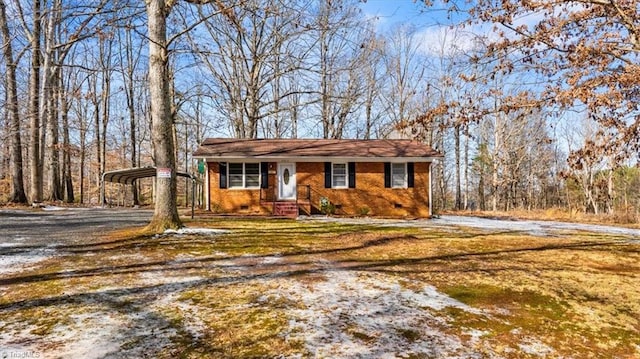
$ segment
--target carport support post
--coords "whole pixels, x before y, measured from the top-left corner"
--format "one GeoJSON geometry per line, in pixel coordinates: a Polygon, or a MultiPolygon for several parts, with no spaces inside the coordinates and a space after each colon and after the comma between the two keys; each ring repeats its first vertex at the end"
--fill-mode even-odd
{"type": "Polygon", "coordinates": [[[192,194],[191,219],[194,219],[195,201],[196,180],[196,179],[192,174],[191,178],[192,182],[192,194]]]}
{"type": "Polygon", "coordinates": [[[433,216],[433,210],[432,205],[433,207],[432,192],[432,162],[429,162],[428,171],[429,169],[428,186],[428,197],[429,213],[429,217],[432,218],[433,216]]]}
{"type": "Polygon", "coordinates": [[[100,199],[101,207],[104,207],[106,201],[105,194],[105,178],[106,172],[101,175],[101,184],[100,199]]]}

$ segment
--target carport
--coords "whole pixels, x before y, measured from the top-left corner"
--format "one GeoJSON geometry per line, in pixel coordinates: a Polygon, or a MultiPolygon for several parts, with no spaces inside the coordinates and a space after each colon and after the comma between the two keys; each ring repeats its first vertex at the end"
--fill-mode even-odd
{"type": "MultiPolygon", "coordinates": [[[[134,185],[138,179],[158,176],[159,172],[162,176],[167,174],[170,175],[170,172],[165,172],[170,169],[162,169],[160,171],[155,166],[147,166],[149,167],[132,168],[116,170],[103,173],[101,184],[101,203],[103,207],[106,202],[105,187],[106,182],[118,183],[128,185],[134,185]]],[[[194,216],[195,202],[196,184],[201,181],[195,176],[184,172],[176,171],[177,176],[191,179],[192,183],[192,199],[191,203],[192,215],[192,219],[194,216]]]]}

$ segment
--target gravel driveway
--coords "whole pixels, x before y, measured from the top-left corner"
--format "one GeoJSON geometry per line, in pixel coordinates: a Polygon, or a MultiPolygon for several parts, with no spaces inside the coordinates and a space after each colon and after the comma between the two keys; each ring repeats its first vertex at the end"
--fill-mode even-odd
{"type": "Polygon", "coordinates": [[[0,210],[0,274],[15,273],[23,267],[38,262],[54,255],[59,247],[69,246],[86,240],[86,235],[93,235],[119,228],[145,225],[152,216],[152,211],[136,209],[104,209],[100,208],[78,209],[61,209],[57,207],[50,207],[43,210],[0,210]]]}
{"type": "Polygon", "coordinates": [[[152,211],[137,209],[104,209],[100,208],[78,209],[60,209],[55,207],[43,210],[0,210],[0,246],[8,247],[28,245],[33,246],[50,246],[74,244],[78,239],[79,235],[94,234],[119,228],[134,226],[141,226],[147,223],[152,215],[152,211]]]}

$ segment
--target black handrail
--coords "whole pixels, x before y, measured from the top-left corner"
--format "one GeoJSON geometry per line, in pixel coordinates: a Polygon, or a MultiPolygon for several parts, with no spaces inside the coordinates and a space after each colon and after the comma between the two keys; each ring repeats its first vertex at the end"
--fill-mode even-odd
{"type": "MultiPolygon", "coordinates": [[[[306,198],[308,202],[309,200],[310,209],[314,207],[319,208],[319,203],[321,198],[325,198],[327,199],[329,204],[334,204],[334,203],[329,197],[329,196],[319,191],[312,188],[311,185],[305,185],[306,189],[306,198]],[[318,197],[317,200],[314,200],[314,195],[318,197]]],[[[335,211],[342,210],[339,208],[335,208],[335,211]]]]}

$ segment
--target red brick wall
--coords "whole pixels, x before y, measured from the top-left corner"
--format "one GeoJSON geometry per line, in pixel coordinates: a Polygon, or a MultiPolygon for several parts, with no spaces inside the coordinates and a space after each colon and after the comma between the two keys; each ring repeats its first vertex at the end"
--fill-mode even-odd
{"type": "MultiPolygon", "coordinates": [[[[259,214],[270,214],[272,206],[267,205],[261,205],[260,197],[261,193],[261,189],[219,189],[220,179],[219,173],[220,169],[218,162],[208,162],[209,174],[209,186],[210,208],[212,212],[219,213],[259,214]]],[[[271,167],[275,170],[276,163],[269,163],[269,189],[262,189],[262,195],[266,197],[267,191],[273,191],[276,177],[275,172],[272,173],[271,167]]]]}
{"type": "MultiPolygon", "coordinates": [[[[415,163],[414,172],[414,188],[384,188],[384,163],[356,163],[356,188],[334,189],[324,188],[324,163],[320,162],[313,163],[296,163],[296,172],[299,200],[304,200],[307,193],[307,184],[311,189],[311,206],[319,207],[320,197],[325,197],[338,207],[335,214],[344,215],[362,215],[368,208],[368,215],[377,216],[406,217],[429,217],[428,197],[429,193],[429,163],[415,163]]],[[[267,203],[260,204],[260,190],[226,189],[219,189],[219,167],[217,163],[209,163],[210,197],[212,211],[224,213],[266,214],[271,212],[271,205],[267,203]]],[[[277,191],[276,178],[277,163],[269,163],[269,189],[263,190],[263,198],[269,190],[269,200],[275,197],[277,191]]]]}

